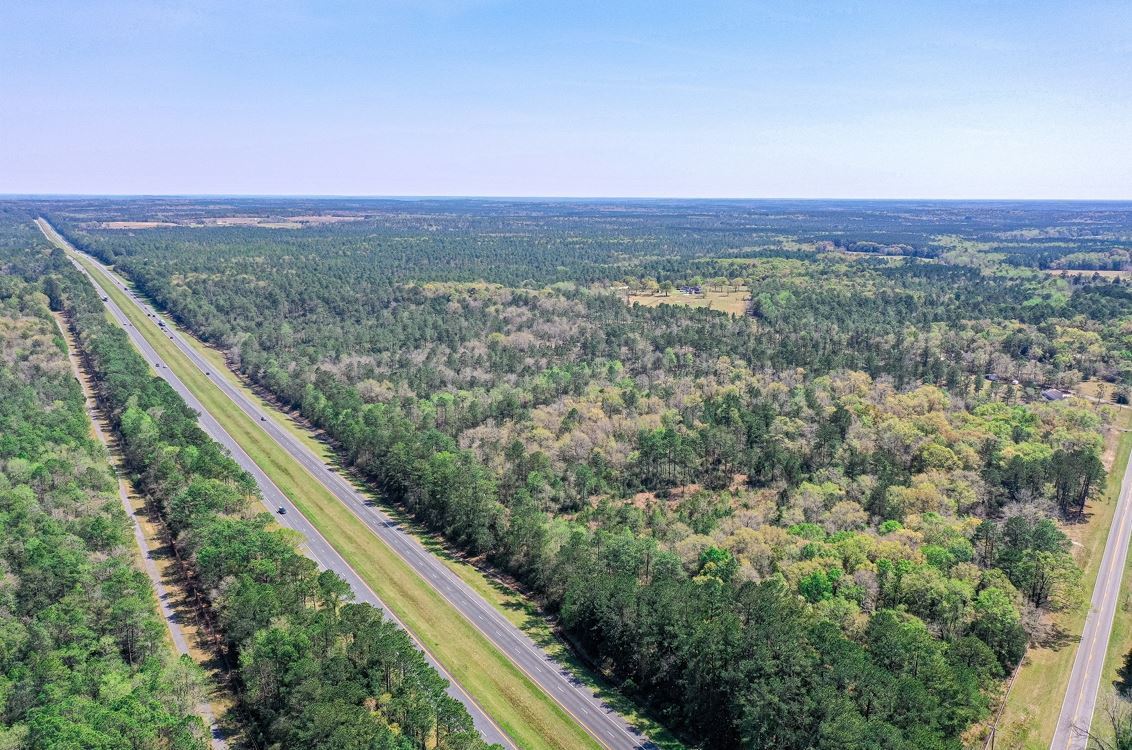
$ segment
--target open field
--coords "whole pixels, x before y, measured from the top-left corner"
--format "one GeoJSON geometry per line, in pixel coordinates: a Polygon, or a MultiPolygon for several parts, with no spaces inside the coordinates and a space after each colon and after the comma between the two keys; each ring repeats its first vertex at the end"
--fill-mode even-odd
{"type": "Polygon", "coordinates": [[[626,297],[629,305],[638,304],[649,307],[655,307],[661,305],[677,305],[694,308],[701,308],[715,310],[735,315],[745,315],[750,297],[747,291],[725,291],[705,290],[703,294],[693,295],[675,291],[668,295],[658,294],[631,294],[626,297]]]}
{"type": "MultiPolygon", "coordinates": [[[[123,310],[130,321],[215,418],[291,500],[446,669],[522,748],[595,748],[601,746],[551,698],[537,686],[387,546],[243,412],[234,408],[231,402],[119,288],[107,284],[107,291],[123,310]]],[[[74,255],[92,275],[100,273],[84,256],[74,255]]]]}
{"type": "Polygon", "coordinates": [[[1079,395],[1091,400],[1099,401],[1112,406],[1119,406],[1112,400],[1117,390],[1117,386],[1115,384],[1097,380],[1087,380],[1081,382],[1073,389],[1075,394],[1079,395]]]}
{"type": "MultiPolygon", "coordinates": [[[[1104,725],[1104,710],[1111,693],[1120,686],[1125,689],[1120,672],[1127,656],[1132,650],[1132,619],[1129,615],[1132,610],[1132,560],[1125,566],[1117,614],[1114,620],[1111,637],[1106,655],[1093,723],[1093,730],[1104,737],[1109,728],[1104,725]]],[[[1132,418],[1127,411],[1122,411],[1122,424],[1127,430],[1121,437],[1115,463],[1109,475],[1105,494],[1114,496],[1119,490],[1120,479],[1126,470],[1132,445],[1132,418]]]]}
{"type": "MultiPolygon", "coordinates": [[[[1114,457],[1102,498],[1089,506],[1087,522],[1064,529],[1074,543],[1075,556],[1083,571],[1081,583],[1082,601],[1072,610],[1055,614],[1052,620],[1065,636],[1057,648],[1031,648],[1010,692],[1000,725],[996,747],[1014,750],[1046,750],[1054,732],[1077,649],[1077,639],[1082,631],[1114,513],[1122,479],[1132,445],[1132,433],[1121,431],[1132,427],[1132,412],[1119,409],[1115,429],[1107,438],[1114,457]]],[[[1118,635],[1128,627],[1117,616],[1109,659],[1116,642],[1132,634],[1118,635]]],[[[1129,590],[1129,579],[1126,575],[1123,582],[1124,591],[1129,590]]],[[[1106,674],[1110,671],[1106,660],[1106,674]]]]}

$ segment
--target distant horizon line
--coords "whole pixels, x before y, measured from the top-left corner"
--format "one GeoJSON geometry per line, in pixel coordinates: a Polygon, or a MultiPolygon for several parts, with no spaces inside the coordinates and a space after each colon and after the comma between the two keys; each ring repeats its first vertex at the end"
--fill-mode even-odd
{"type": "Polygon", "coordinates": [[[725,196],[584,196],[580,195],[426,194],[412,195],[382,194],[311,194],[289,193],[0,193],[0,200],[87,199],[229,199],[378,200],[407,201],[446,200],[519,201],[539,202],[556,201],[591,202],[660,202],[664,201],[703,202],[876,202],[902,203],[928,202],[939,203],[1132,203],[1132,198],[1092,198],[948,197],[751,197],[725,196]]]}

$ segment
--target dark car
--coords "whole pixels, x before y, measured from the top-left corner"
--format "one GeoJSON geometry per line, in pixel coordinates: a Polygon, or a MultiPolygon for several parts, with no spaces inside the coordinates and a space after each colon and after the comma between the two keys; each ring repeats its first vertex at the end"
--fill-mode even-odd
{"type": "Polygon", "coordinates": [[[280,514],[286,514],[286,508],[282,506],[279,506],[277,512],[280,514]]]}

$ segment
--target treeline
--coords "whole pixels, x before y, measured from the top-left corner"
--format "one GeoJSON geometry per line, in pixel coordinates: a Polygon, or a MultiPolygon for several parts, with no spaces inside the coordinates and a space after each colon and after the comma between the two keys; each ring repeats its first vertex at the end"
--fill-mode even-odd
{"type": "Polygon", "coordinates": [[[349,586],[333,572],[323,571],[296,551],[293,539],[272,525],[271,515],[258,511],[259,497],[253,480],[196,425],[196,416],[166,382],[151,375],[143,358],[132,348],[125,333],[109,323],[94,290],[57,251],[52,254],[49,270],[62,287],[63,303],[106,408],[140,488],[158,504],[182,557],[191,563],[218,621],[230,662],[236,665],[240,702],[258,741],[270,747],[396,748],[484,748],[464,707],[445,692],[447,684],[427,662],[405,634],[371,605],[351,603],[349,586]]]}
{"type": "Polygon", "coordinates": [[[207,745],[207,728],[194,713],[202,679],[193,662],[172,658],[148,578],[134,566],[134,543],[104,451],[91,434],[83,394],[68,365],[66,351],[38,287],[11,276],[0,274],[0,569],[0,748],[54,748],[203,750],[207,745]]]}
{"type": "MultiPolygon", "coordinates": [[[[815,374],[850,368],[893,377],[900,387],[923,381],[953,386],[964,376],[997,372],[1003,378],[1070,387],[1075,380],[1095,378],[1132,384],[1132,365],[1114,353],[1123,337],[1118,321],[1132,312],[1132,291],[1118,284],[1082,284],[1065,289],[1056,279],[985,273],[978,269],[910,261],[893,267],[823,258],[805,260],[760,257],[747,264],[701,262],[691,270],[683,257],[643,262],[642,275],[673,281],[696,275],[742,281],[759,327],[705,311],[688,311],[671,306],[627,308],[617,297],[563,289],[584,329],[552,344],[568,362],[582,349],[586,358],[620,359],[643,344],[661,351],[712,343],[710,351],[769,368],[803,367],[815,374]],[[1100,337],[1102,346],[1090,347],[1084,338],[1100,337]],[[972,356],[972,341],[986,356],[972,356]],[[1009,359],[1015,371],[998,372],[1009,359]]],[[[175,239],[155,240],[146,235],[127,245],[118,236],[74,234],[105,260],[114,260],[148,295],[210,341],[232,347],[252,333],[252,345],[310,366],[356,354],[381,357],[392,377],[419,370],[418,393],[453,384],[425,377],[435,368],[456,370],[504,369],[509,363],[469,361],[457,349],[512,324],[490,308],[499,297],[487,289],[480,304],[466,304],[461,293],[438,294],[408,279],[469,277],[413,245],[402,251],[384,245],[362,246],[338,253],[312,252],[311,239],[243,244],[210,232],[205,242],[167,230],[175,239]],[[444,357],[406,365],[413,349],[441,351],[444,357]],[[450,307],[454,297],[461,306],[457,315],[450,307]]],[[[484,255],[481,277],[507,284],[529,279],[503,255],[496,266],[484,255]]],[[[516,291],[510,304],[548,309],[533,292],[516,291]]],[[[595,267],[585,281],[609,282],[609,269],[595,267]]],[[[615,280],[637,266],[628,261],[615,269],[615,280]]],[[[573,278],[582,266],[571,266],[558,276],[573,278]]],[[[443,249],[445,256],[460,259],[455,245],[443,249]]]]}
{"type": "MultiPolygon", "coordinates": [[[[383,214],[375,221],[281,234],[273,230],[169,228],[128,234],[71,226],[76,237],[129,272],[142,291],[228,354],[239,370],[334,437],[348,461],[432,528],[522,580],[556,613],[568,634],[598,666],[655,709],[662,719],[705,747],[955,748],[1031,640],[1043,640],[1049,612],[1074,604],[1079,574],[1055,518],[1076,515],[1101,484],[1100,417],[1070,404],[1033,403],[1038,383],[1070,387],[1083,377],[1130,378],[1122,337],[1132,300],[1120,284],[1070,285],[1034,274],[909,260],[891,265],[830,254],[810,258],[787,240],[774,248],[742,247],[728,259],[703,259],[696,250],[738,241],[754,213],[732,212],[728,229],[708,227],[715,213],[532,209],[520,217],[453,207],[383,214]],[[752,295],[753,319],[673,306],[627,306],[607,289],[628,277],[741,279],[752,295]],[[480,277],[516,287],[466,282],[480,277]]],[[[932,238],[886,207],[857,206],[838,217],[800,212],[782,220],[817,237],[860,221],[867,231],[842,233],[846,241],[928,247],[932,238]]],[[[970,221],[989,234],[1015,230],[1019,218],[957,204],[930,210],[933,230],[970,221]]]]}
{"type": "MultiPolygon", "coordinates": [[[[623,688],[652,702],[666,720],[712,747],[853,748],[956,748],[959,734],[986,711],[985,691],[1019,660],[1026,638],[1010,596],[986,583],[981,605],[989,614],[961,624],[944,640],[899,604],[900,580],[913,569],[895,561],[878,607],[859,638],[851,638],[827,619],[813,615],[779,575],[757,582],[735,576],[739,565],[732,551],[706,546],[692,569],[654,538],[611,523],[598,531],[549,519],[536,502],[539,459],[516,447],[507,471],[497,477],[440,430],[422,428],[395,407],[381,404],[364,405],[352,389],[330,387],[325,391],[275,370],[268,386],[339,441],[351,462],[384,489],[387,496],[474,553],[482,553],[538,590],[593,659],[624,680],[623,688]]],[[[1064,554],[1064,536],[1051,541],[1050,554],[1064,554]]],[[[1018,542],[1019,554],[1031,559],[1026,542],[1018,542]]]]}

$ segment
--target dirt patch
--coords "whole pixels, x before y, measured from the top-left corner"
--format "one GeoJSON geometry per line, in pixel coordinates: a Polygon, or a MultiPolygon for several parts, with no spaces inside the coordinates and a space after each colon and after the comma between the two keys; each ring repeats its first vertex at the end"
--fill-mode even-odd
{"type": "Polygon", "coordinates": [[[689,294],[678,291],[674,291],[668,295],[660,294],[631,294],[626,297],[630,305],[635,303],[650,307],[668,304],[715,310],[740,316],[746,313],[750,299],[748,291],[720,291],[708,290],[701,294],[689,294]]]}

